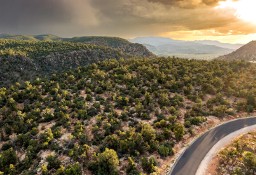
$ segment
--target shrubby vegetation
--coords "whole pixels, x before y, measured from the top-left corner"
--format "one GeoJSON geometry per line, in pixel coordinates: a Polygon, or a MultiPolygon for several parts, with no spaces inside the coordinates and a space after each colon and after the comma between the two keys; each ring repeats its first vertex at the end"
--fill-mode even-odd
{"type": "Polygon", "coordinates": [[[9,40],[1,39],[0,42],[0,57],[19,56],[34,58],[34,59],[42,56],[46,56],[50,54],[55,52],[60,53],[64,53],[72,51],[81,50],[85,49],[84,50],[96,48],[100,48],[95,46],[87,44],[58,41],[33,41],[23,40],[25,41],[18,40],[20,41],[14,40],[9,40]]]}
{"type": "MultiPolygon", "coordinates": [[[[70,42],[69,44],[74,45],[68,48],[73,49],[71,48],[77,44],[70,44],[73,43],[83,43],[93,45],[101,46],[110,48],[115,49],[124,54],[137,57],[154,57],[154,55],[145,47],[141,44],[133,43],[129,42],[128,40],[117,37],[112,37],[90,36],[79,37],[69,38],[63,38],[53,35],[16,35],[0,34],[0,39],[6,39],[16,40],[15,43],[20,42],[18,43],[23,43],[18,41],[32,41],[27,43],[34,43],[40,41],[48,42],[51,46],[51,43],[55,42],[60,43],[64,41],[65,42],[70,42]]],[[[22,54],[20,53],[26,53],[27,49],[25,47],[25,52],[21,49],[23,48],[18,48],[22,50],[16,53],[22,54]]],[[[63,48],[59,47],[60,51],[67,50],[67,46],[63,48]]],[[[17,48],[15,44],[10,47],[14,47],[14,51],[16,47],[17,48]]],[[[49,47],[48,43],[46,46],[48,52],[49,47]]],[[[51,51],[55,51],[58,49],[55,49],[51,51]]],[[[77,46],[73,48],[77,49],[77,46]]],[[[9,52],[12,53],[14,52],[9,52]]]]}
{"type": "Polygon", "coordinates": [[[185,135],[191,134],[194,127],[199,126],[206,121],[208,116],[216,116],[220,118],[240,112],[252,112],[255,108],[256,83],[255,81],[256,65],[244,62],[204,61],[188,60],[173,58],[157,58],[151,59],[108,60],[59,74],[53,74],[49,79],[38,78],[31,82],[17,83],[7,88],[0,88],[0,111],[1,125],[0,134],[1,138],[0,171],[6,174],[34,174],[38,172],[44,174],[80,174],[90,171],[94,174],[120,174],[121,171],[130,174],[152,173],[158,171],[159,159],[163,159],[174,154],[173,147],[183,139],[185,135]]]}
{"type": "MultiPolygon", "coordinates": [[[[11,36],[7,35],[6,38],[14,38],[12,39],[0,39],[0,87],[12,84],[16,82],[32,80],[38,76],[42,77],[54,73],[62,72],[82,66],[85,66],[92,63],[109,59],[114,59],[136,57],[153,57],[155,56],[143,46],[139,44],[133,44],[124,39],[107,37],[88,37],[68,39],[62,39],[55,36],[48,35],[30,36],[11,36]]],[[[101,91],[100,87],[97,91],[101,91]]]]}
{"type": "Polygon", "coordinates": [[[254,175],[256,171],[256,154],[255,143],[256,145],[255,137],[256,133],[253,132],[242,136],[234,141],[233,143],[221,151],[219,154],[220,159],[218,163],[218,167],[216,171],[221,175],[224,174],[228,174],[235,175],[239,174],[254,175]]]}
{"type": "Polygon", "coordinates": [[[31,80],[38,76],[42,77],[46,77],[50,74],[58,72],[63,72],[81,66],[85,66],[89,64],[108,59],[117,59],[122,57],[127,58],[129,57],[124,53],[121,53],[118,49],[114,49],[103,46],[99,46],[81,43],[77,43],[58,41],[27,41],[5,40],[0,40],[0,87],[12,84],[16,82],[31,80]]]}

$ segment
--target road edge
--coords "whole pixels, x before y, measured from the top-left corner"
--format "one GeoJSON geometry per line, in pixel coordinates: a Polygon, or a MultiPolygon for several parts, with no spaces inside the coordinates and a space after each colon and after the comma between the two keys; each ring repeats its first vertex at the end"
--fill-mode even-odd
{"type": "Polygon", "coordinates": [[[227,135],[216,143],[210,150],[206,155],[202,161],[201,162],[199,166],[195,175],[202,175],[206,173],[210,163],[212,159],[213,158],[219,153],[221,149],[231,144],[232,141],[238,137],[242,135],[248,134],[249,133],[253,130],[256,130],[256,124],[254,125],[248,126],[244,128],[238,130],[234,132],[227,135]],[[224,142],[226,143],[223,143],[224,142]]]}
{"type": "MultiPolygon", "coordinates": [[[[251,118],[255,118],[255,116],[248,116],[246,117],[242,117],[231,120],[226,121],[222,123],[220,123],[211,128],[210,128],[206,131],[202,133],[196,137],[183,148],[185,149],[182,149],[182,151],[178,157],[177,157],[172,165],[172,166],[168,172],[167,171],[166,175],[172,175],[173,170],[176,165],[181,158],[184,154],[187,149],[195,142],[201,137],[212,130],[222,125],[232,122],[239,120],[251,118]]],[[[199,167],[201,165],[200,163],[199,167]]]]}

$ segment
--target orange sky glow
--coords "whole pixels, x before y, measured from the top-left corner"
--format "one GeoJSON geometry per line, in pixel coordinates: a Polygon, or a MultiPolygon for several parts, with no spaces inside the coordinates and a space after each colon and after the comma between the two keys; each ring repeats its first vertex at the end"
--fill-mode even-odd
{"type": "Polygon", "coordinates": [[[214,13],[223,14],[227,17],[231,17],[231,24],[227,24],[220,27],[214,27],[209,29],[193,30],[181,30],[177,31],[167,32],[160,33],[161,36],[166,37],[170,37],[175,39],[188,40],[218,40],[222,42],[235,43],[246,43],[252,40],[256,40],[256,9],[255,11],[256,4],[256,0],[236,0],[238,1],[230,0],[221,1],[215,6],[211,9],[214,13]]]}

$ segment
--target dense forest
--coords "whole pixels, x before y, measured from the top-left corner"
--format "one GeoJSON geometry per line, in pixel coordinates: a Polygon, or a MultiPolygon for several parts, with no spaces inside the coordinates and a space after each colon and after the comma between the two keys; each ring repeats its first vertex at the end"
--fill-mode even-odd
{"type": "Polygon", "coordinates": [[[8,88],[0,88],[0,133],[1,137],[0,144],[0,171],[4,174],[52,174],[61,175],[88,174],[107,175],[124,174],[133,175],[157,173],[161,161],[175,154],[173,147],[184,139],[185,135],[194,135],[194,127],[206,122],[208,116],[215,116],[221,118],[241,112],[253,112],[256,106],[255,100],[256,90],[256,65],[247,62],[203,61],[172,58],[132,58],[128,59],[111,59],[75,69],[52,75],[48,78],[39,77],[30,82],[16,83],[8,88]]]}

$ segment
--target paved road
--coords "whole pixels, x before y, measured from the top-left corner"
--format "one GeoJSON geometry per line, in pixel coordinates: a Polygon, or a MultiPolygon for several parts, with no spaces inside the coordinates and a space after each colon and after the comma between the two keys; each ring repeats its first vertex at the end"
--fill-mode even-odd
{"type": "Polygon", "coordinates": [[[245,118],[237,120],[232,121],[224,124],[212,129],[201,136],[191,145],[188,147],[180,158],[176,163],[173,168],[169,175],[195,175],[198,168],[201,162],[214,145],[220,140],[231,133],[241,129],[247,126],[255,125],[256,123],[256,117],[252,117],[254,118],[245,118]]]}

